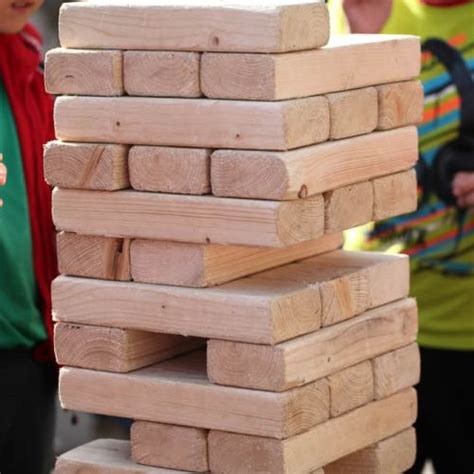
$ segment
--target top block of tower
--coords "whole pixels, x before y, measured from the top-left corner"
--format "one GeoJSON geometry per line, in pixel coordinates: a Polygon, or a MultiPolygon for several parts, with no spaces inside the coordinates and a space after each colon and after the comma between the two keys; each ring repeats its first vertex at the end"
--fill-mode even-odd
{"type": "Polygon", "coordinates": [[[107,0],[93,0],[88,2],[66,3],[61,8],[59,25],[61,45],[66,48],[108,49],[172,50],[264,53],[297,51],[317,48],[326,44],[329,38],[329,18],[327,6],[320,0],[209,0],[107,0]]]}

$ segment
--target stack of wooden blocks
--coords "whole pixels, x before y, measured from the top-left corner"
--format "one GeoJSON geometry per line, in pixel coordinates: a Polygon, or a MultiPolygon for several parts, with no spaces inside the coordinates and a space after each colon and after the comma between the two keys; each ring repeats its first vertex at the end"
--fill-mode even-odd
{"type": "Polygon", "coordinates": [[[409,297],[409,266],[407,257],[341,250],[341,230],[412,211],[416,206],[417,123],[421,116],[423,96],[419,81],[420,48],[418,38],[405,36],[346,36],[329,39],[329,22],[326,4],[312,1],[276,0],[231,7],[187,1],[168,6],[156,0],[126,2],[112,0],[64,4],[59,22],[62,47],[47,55],[47,88],[57,96],[55,119],[58,140],[45,147],[45,175],[54,190],[53,211],[57,229],[60,277],[53,284],[56,350],[61,369],[59,394],[64,408],[133,419],[130,442],[99,440],[59,457],[56,472],[125,473],[205,472],[224,473],[399,473],[409,468],[414,459],[415,390],[419,374],[416,303],[409,297]]]}

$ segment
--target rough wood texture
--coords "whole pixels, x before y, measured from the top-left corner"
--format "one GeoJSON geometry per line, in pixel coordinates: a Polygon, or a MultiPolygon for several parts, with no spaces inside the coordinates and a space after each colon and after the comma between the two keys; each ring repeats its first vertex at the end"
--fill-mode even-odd
{"type": "Polygon", "coordinates": [[[73,143],[64,143],[55,140],[46,145],[44,151],[44,173],[46,181],[52,186],[58,186],[62,188],[69,188],[112,191],[129,187],[127,159],[128,147],[121,145],[73,143]]]}
{"type": "Polygon", "coordinates": [[[137,96],[176,97],[200,97],[200,53],[169,51],[124,51],[124,88],[128,95],[137,96]]]}
{"type": "Polygon", "coordinates": [[[267,392],[223,387],[212,384],[207,380],[205,366],[205,352],[196,352],[127,374],[118,374],[74,368],[61,368],[59,393],[62,406],[67,409],[150,421],[264,436],[281,439],[303,432],[329,418],[329,391],[326,379],[297,389],[278,394],[267,392]]]}
{"type": "Polygon", "coordinates": [[[197,195],[210,193],[210,157],[211,151],[206,149],[160,147],[140,146],[135,146],[130,149],[129,156],[129,170],[131,186],[137,190],[169,193],[190,194],[197,195]]]}
{"type": "Polygon", "coordinates": [[[407,471],[412,467],[415,461],[416,453],[416,437],[414,428],[409,429],[395,435],[366,448],[344,457],[324,467],[324,474],[398,474],[407,471]]]}
{"type": "Polygon", "coordinates": [[[248,52],[282,52],[317,48],[327,43],[329,36],[329,17],[326,5],[304,0],[300,2],[279,0],[261,1],[257,4],[251,1],[233,2],[234,8],[222,7],[222,2],[210,0],[205,8],[191,1],[147,2],[116,2],[100,5],[93,2],[63,5],[60,11],[59,30],[61,45],[68,48],[106,48],[160,50],[248,52]]]}
{"type": "Polygon", "coordinates": [[[414,341],[417,333],[417,313],[415,300],[407,299],[371,310],[358,317],[275,346],[267,346],[234,342],[212,340],[208,342],[208,373],[210,380],[218,384],[267,390],[280,391],[308,383],[388,351],[401,347],[414,341]]]}
{"type": "Polygon", "coordinates": [[[364,405],[374,400],[374,375],[371,361],[366,361],[362,363],[337,372],[328,377],[330,393],[330,416],[335,417],[339,416],[351,410],[364,405]]]}
{"type": "Polygon", "coordinates": [[[191,351],[204,345],[204,341],[194,338],[125,329],[111,328],[65,323],[56,323],[54,336],[56,360],[60,365],[123,373],[132,371],[173,357],[191,351]]]}
{"type": "Polygon", "coordinates": [[[380,220],[399,215],[415,211],[418,203],[417,196],[417,178],[415,168],[407,171],[376,179],[373,181],[374,193],[374,209],[373,220],[380,220]]]}
{"type": "Polygon", "coordinates": [[[256,247],[192,244],[165,241],[143,240],[138,239],[133,241],[131,247],[131,270],[133,280],[138,282],[162,284],[191,287],[206,287],[218,285],[252,274],[342,247],[342,234],[327,235],[315,240],[301,243],[279,249],[256,247]]]}
{"type": "Polygon", "coordinates": [[[55,474],[140,474],[175,474],[184,473],[187,471],[180,471],[136,465],[130,458],[130,446],[128,441],[99,439],[74,449],[58,457],[55,468],[55,474]]]}
{"type": "Polygon", "coordinates": [[[116,96],[123,95],[123,63],[121,51],[116,51],[69,50],[58,48],[49,51],[46,56],[45,69],[45,88],[51,94],[58,95],[62,94],[73,95],[116,96]]]}
{"type": "Polygon", "coordinates": [[[397,83],[388,84],[377,86],[379,109],[378,129],[383,130],[400,127],[411,124],[419,124],[422,120],[424,105],[424,94],[422,85],[420,81],[409,81],[397,83]]]}
{"type": "Polygon", "coordinates": [[[329,103],[331,127],[330,128],[330,139],[340,139],[372,132],[377,127],[378,117],[378,109],[377,92],[374,87],[365,88],[334,93],[327,95],[329,103]]]}
{"type": "Polygon", "coordinates": [[[383,355],[373,360],[375,391],[375,395],[376,399],[384,398],[408,387],[418,384],[420,377],[420,355],[418,346],[415,344],[406,347],[383,355]]]}
{"type": "Polygon", "coordinates": [[[201,63],[201,89],[207,97],[216,98],[258,100],[277,100],[316,95],[417,78],[420,72],[420,45],[419,38],[412,36],[390,35],[343,35],[332,36],[328,45],[320,49],[295,53],[275,55],[224,54],[214,53],[204,54],[201,63]]]}
{"type": "Polygon", "coordinates": [[[368,223],[372,220],[374,209],[374,192],[372,182],[363,182],[343,187],[324,193],[325,207],[325,233],[333,233],[351,228],[368,223]]]}
{"type": "Polygon", "coordinates": [[[231,474],[245,472],[270,472],[274,474],[303,474],[313,471],[355,451],[359,450],[410,427],[416,419],[416,393],[413,388],[383,400],[376,401],[336,418],[331,419],[307,432],[282,441],[267,438],[246,436],[236,434],[211,431],[209,438],[209,459],[211,472],[223,472],[231,474]]]}
{"type": "Polygon", "coordinates": [[[262,199],[288,200],[317,194],[351,184],[409,169],[414,166],[418,158],[418,141],[416,127],[406,127],[397,130],[373,133],[353,138],[334,141],[283,153],[263,151],[219,150],[213,153],[211,159],[211,179],[213,194],[220,196],[227,196],[262,199]]]}
{"type": "Polygon", "coordinates": [[[62,232],[57,235],[58,270],[61,274],[111,280],[126,281],[131,280],[130,267],[130,240],[128,239],[94,236],[87,236],[62,232]]]}
{"type": "Polygon", "coordinates": [[[103,98],[99,97],[59,97],[55,105],[55,126],[58,139],[69,141],[99,142],[144,145],[182,146],[187,147],[286,150],[325,141],[329,136],[329,109],[326,97],[317,97],[279,102],[211,101],[204,99],[188,99],[129,97],[103,98]]]}
{"type": "Polygon", "coordinates": [[[208,465],[207,430],[202,429],[138,421],[133,424],[131,430],[131,443],[132,459],[139,464],[185,470],[193,472],[208,472],[208,465]]]}
{"type": "Polygon", "coordinates": [[[191,196],[149,193],[133,191],[122,191],[113,193],[56,189],[53,194],[53,216],[57,229],[89,235],[105,235],[121,237],[140,238],[188,242],[275,247],[281,247],[318,238],[324,234],[324,204],[322,196],[317,196],[304,200],[288,202],[277,202],[231,199],[202,196],[191,196]]]}

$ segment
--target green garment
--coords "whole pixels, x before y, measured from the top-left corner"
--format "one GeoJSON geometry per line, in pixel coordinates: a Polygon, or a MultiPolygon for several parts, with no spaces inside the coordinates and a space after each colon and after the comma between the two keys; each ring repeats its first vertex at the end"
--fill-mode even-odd
{"type": "Polygon", "coordinates": [[[20,147],[14,120],[7,95],[3,85],[0,80],[0,151],[7,169],[7,183],[4,187],[0,187],[0,197],[4,200],[3,208],[0,208],[0,350],[4,350],[16,348],[31,348],[47,338],[39,306],[39,298],[34,273],[31,236],[28,205],[20,147]]]}

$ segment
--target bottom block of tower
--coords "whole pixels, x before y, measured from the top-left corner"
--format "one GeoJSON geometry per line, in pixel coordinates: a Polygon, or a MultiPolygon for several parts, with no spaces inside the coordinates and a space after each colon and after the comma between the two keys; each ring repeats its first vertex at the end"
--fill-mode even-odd
{"type": "Polygon", "coordinates": [[[416,435],[413,427],[396,435],[379,442],[371,446],[344,457],[324,467],[325,474],[398,474],[406,471],[412,467],[415,461],[416,453],[416,435]]]}
{"type": "Polygon", "coordinates": [[[179,471],[160,468],[136,465],[130,458],[130,446],[128,441],[100,439],[84,445],[68,452],[60,456],[57,461],[55,469],[55,474],[129,474],[172,474],[185,473],[190,471],[179,471]]]}
{"type": "Polygon", "coordinates": [[[274,474],[295,474],[312,472],[345,456],[409,428],[415,422],[417,411],[416,391],[411,388],[382,400],[373,402],[317,426],[306,432],[285,440],[279,440],[213,431],[209,434],[209,460],[211,472],[231,474],[236,473],[270,472],[274,474]]]}

